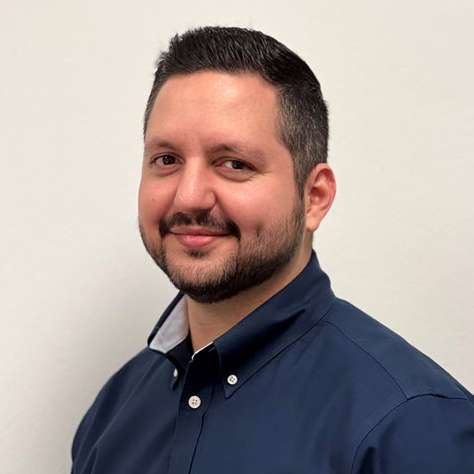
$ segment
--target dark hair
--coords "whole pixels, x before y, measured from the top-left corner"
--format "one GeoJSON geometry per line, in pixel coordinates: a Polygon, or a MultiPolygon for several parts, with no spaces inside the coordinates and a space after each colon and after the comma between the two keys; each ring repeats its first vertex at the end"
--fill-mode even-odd
{"type": "Polygon", "coordinates": [[[305,180],[314,166],[327,161],[328,137],[328,111],[322,95],[319,82],[307,64],[298,56],[284,45],[273,38],[261,32],[249,29],[234,27],[211,27],[207,26],[186,31],[183,35],[175,35],[170,41],[168,50],[161,53],[156,63],[154,81],[145,110],[143,134],[145,135],[149,117],[158,92],[168,78],[178,74],[189,74],[203,70],[213,70],[227,72],[253,72],[258,74],[278,89],[280,106],[280,131],[281,139],[293,157],[296,183],[302,197],[305,180]]]}

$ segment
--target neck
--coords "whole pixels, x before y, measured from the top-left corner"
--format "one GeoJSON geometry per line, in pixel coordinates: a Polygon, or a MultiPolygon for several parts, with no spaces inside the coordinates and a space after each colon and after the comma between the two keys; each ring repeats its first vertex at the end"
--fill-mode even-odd
{"type": "Polygon", "coordinates": [[[311,256],[311,248],[305,249],[301,246],[299,251],[288,264],[272,277],[261,284],[220,302],[209,304],[199,303],[186,296],[188,319],[193,350],[196,351],[205,346],[226,332],[262,304],[292,281],[306,266],[311,256]]]}

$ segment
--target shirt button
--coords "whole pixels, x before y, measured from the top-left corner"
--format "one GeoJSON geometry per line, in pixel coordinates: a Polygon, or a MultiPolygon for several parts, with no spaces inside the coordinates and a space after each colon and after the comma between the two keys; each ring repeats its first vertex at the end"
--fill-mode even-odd
{"type": "Polygon", "coordinates": [[[190,397],[188,401],[188,404],[191,408],[196,409],[201,405],[201,400],[198,396],[194,395],[190,397]]]}
{"type": "Polygon", "coordinates": [[[231,385],[235,385],[238,381],[238,379],[236,375],[232,374],[227,377],[227,383],[231,385]]]}

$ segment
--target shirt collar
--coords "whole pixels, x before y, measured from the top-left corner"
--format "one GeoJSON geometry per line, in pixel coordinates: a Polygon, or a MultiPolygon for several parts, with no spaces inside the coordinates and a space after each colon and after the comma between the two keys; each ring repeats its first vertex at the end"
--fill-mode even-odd
{"type": "Polygon", "coordinates": [[[192,346],[189,335],[189,326],[187,318],[186,300],[183,293],[179,292],[168,306],[158,321],[148,338],[148,347],[152,350],[162,353],[168,357],[179,370],[184,371],[193,353],[192,346]]]}
{"type": "MultiPolygon", "coordinates": [[[[225,333],[214,341],[213,346],[217,351],[220,364],[221,378],[225,395],[229,397],[245,383],[247,379],[288,346],[316,325],[327,311],[335,297],[331,289],[329,277],[321,270],[315,251],[313,249],[309,262],[296,278],[225,333]],[[237,382],[227,383],[228,375],[236,375],[237,382]]],[[[190,357],[189,327],[187,320],[185,299],[180,291],[167,308],[153,330],[148,339],[149,348],[164,354],[183,370],[185,368],[190,357]]]]}

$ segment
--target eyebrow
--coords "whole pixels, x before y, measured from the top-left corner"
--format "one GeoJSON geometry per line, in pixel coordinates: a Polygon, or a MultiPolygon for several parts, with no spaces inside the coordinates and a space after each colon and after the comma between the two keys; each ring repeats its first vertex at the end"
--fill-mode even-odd
{"type": "Polygon", "coordinates": [[[219,153],[226,152],[241,154],[253,154],[251,155],[259,154],[257,150],[253,150],[245,146],[243,146],[237,143],[219,143],[214,145],[209,148],[209,152],[215,154],[219,153]]]}
{"type": "Polygon", "coordinates": [[[145,143],[144,148],[144,152],[147,153],[157,148],[164,148],[175,149],[171,142],[166,141],[159,138],[155,138],[145,143]]]}
{"type": "MultiPolygon", "coordinates": [[[[212,154],[225,153],[234,153],[259,159],[263,159],[264,155],[262,151],[254,147],[249,147],[246,145],[233,141],[231,142],[224,142],[215,144],[207,148],[207,152],[212,154]]],[[[172,150],[176,150],[176,147],[169,141],[157,137],[144,144],[144,153],[147,154],[158,148],[163,148],[172,150]]]]}

